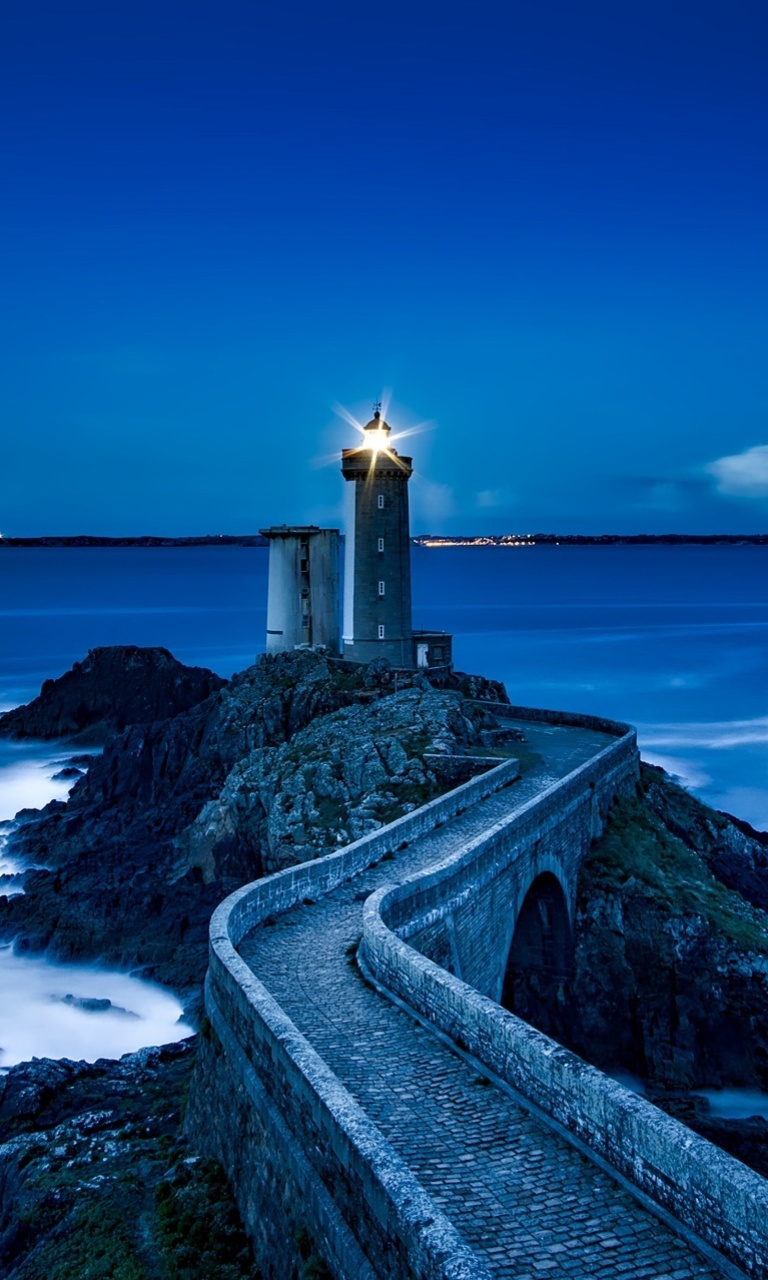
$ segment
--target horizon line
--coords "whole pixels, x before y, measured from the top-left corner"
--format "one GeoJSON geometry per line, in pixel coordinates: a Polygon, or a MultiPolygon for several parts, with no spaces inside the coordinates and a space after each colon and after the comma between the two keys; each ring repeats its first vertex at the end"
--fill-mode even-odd
{"type": "MultiPolygon", "coordinates": [[[[603,540],[624,541],[640,539],[650,541],[757,541],[768,540],[768,531],[753,530],[736,533],[717,532],[647,532],[640,530],[624,533],[605,531],[595,533],[575,532],[563,533],[539,530],[534,532],[511,532],[494,534],[481,532],[450,534],[427,532],[411,535],[410,539],[413,543],[489,545],[507,542],[519,545],[531,545],[544,541],[583,541],[598,542],[603,540]]],[[[0,546],[40,544],[129,544],[133,543],[168,544],[180,543],[187,544],[245,543],[267,546],[269,541],[259,532],[234,534],[76,534],[0,535],[0,546]]],[[[322,526],[302,526],[306,528],[318,528],[322,526]]]]}

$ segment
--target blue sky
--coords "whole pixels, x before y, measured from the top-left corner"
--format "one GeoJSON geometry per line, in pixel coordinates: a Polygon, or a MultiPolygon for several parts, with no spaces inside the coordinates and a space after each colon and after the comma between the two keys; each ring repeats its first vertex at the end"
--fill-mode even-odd
{"type": "Polygon", "coordinates": [[[343,483],[331,458],[353,436],[333,404],[366,418],[373,398],[389,395],[392,426],[430,425],[412,440],[414,531],[758,530],[768,528],[768,9],[758,3],[540,1],[525,3],[262,3],[258,0],[26,3],[6,13],[0,50],[3,198],[0,204],[5,305],[0,336],[0,530],[7,534],[244,532],[280,520],[339,521],[343,483]]]}

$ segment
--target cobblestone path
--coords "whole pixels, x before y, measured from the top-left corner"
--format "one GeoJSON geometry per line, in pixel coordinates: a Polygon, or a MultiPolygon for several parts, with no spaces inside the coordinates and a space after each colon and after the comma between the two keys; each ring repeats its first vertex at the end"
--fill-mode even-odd
{"type": "Polygon", "coordinates": [[[361,901],[382,884],[395,883],[460,849],[468,839],[516,809],[558,776],[563,776],[608,742],[599,733],[525,725],[526,738],[547,761],[516,783],[313,904],[296,908],[246,938],[238,949],[290,1017],[340,1079],[494,1275],[507,1280],[534,1280],[543,1277],[610,1277],[619,1280],[685,1280],[721,1274],[604,1173],[407,1014],[372,989],[362,979],[353,955],[361,934],[361,901]]]}

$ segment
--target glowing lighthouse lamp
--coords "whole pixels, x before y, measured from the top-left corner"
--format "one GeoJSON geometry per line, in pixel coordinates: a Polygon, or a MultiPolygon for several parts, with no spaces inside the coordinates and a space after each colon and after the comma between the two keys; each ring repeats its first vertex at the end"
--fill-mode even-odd
{"type": "Polygon", "coordinates": [[[350,421],[363,436],[363,443],[356,449],[343,450],[343,458],[347,458],[354,454],[370,455],[367,477],[367,482],[372,483],[380,459],[394,465],[406,474],[406,479],[410,478],[411,472],[410,459],[402,459],[392,447],[393,442],[411,433],[407,431],[393,434],[389,425],[381,416],[381,402],[376,402],[373,407],[373,418],[363,427],[350,417],[350,421]]]}

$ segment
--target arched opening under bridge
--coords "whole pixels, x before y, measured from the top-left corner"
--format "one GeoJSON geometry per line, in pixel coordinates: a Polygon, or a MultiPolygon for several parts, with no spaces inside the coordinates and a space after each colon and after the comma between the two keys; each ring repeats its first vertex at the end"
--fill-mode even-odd
{"type": "Polygon", "coordinates": [[[519,912],[506,965],[501,1004],[527,1021],[552,1033],[558,1021],[558,1006],[563,1000],[563,985],[571,972],[573,953],[573,941],[567,902],[562,886],[554,874],[546,872],[539,875],[530,886],[519,912]]]}

